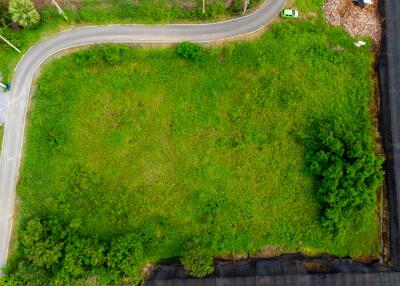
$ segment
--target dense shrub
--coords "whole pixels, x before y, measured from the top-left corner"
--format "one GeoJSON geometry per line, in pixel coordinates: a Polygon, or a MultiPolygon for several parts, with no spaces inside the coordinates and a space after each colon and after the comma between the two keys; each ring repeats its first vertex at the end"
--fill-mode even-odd
{"type": "Polygon", "coordinates": [[[5,27],[12,22],[11,17],[11,16],[7,7],[4,3],[0,2],[0,27],[5,27]]]}
{"type": "Polygon", "coordinates": [[[187,243],[186,250],[181,260],[187,273],[193,276],[198,277],[203,277],[210,274],[214,271],[213,262],[213,257],[211,253],[208,248],[193,242],[187,243]]]}
{"type": "Polygon", "coordinates": [[[35,218],[28,221],[21,230],[19,235],[20,251],[23,258],[13,269],[9,268],[5,271],[5,280],[1,282],[5,285],[48,285],[51,280],[53,285],[69,285],[71,281],[84,280],[90,276],[94,276],[104,283],[120,285],[120,281],[130,282],[134,285],[139,283],[142,278],[139,267],[143,260],[143,248],[140,242],[131,234],[120,236],[105,242],[92,237],[82,237],[76,231],[76,224],[65,226],[56,219],[42,220],[35,218]]]}
{"type": "MultiPolygon", "coordinates": [[[[0,34],[9,41],[15,46],[17,47],[21,47],[22,45],[22,41],[18,33],[12,31],[8,28],[4,27],[5,28],[0,28],[0,34]]],[[[2,46],[6,46],[8,48],[12,49],[12,47],[11,47],[4,42],[2,41],[0,41],[0,45],[2,46]]]]}
{"type": "Polygon", "coordinates": [[[40,20],[40,16],[38,12],[34,6],[31,0],[11,0],[9,6],[9,10],[12,17],[12,20],[22,26],[28,28],[32,27],[38,24],[40,20]]]}
{"type": "Polygon", "coordinates": [[[89,66],[97,64],[101,61],[103,61],[108,64],[113,65],[120,64],[124,62],[128,62],[132,57],[132,50],[126,47],[120,46],[108,46],[103,48],[99,52],[96,50],[85,50],[78,52],[74,54],[75,62],[76,64],[89,66]]]}
{"type": "Polygon", "coordinates": [[[335,232],[342,228],[350,216],[365,209],[375,208],[376,202],[376,190],[382,183],[382,179],[383,173],[381,169],[382,159],[376,156],[374,151],[372,142],[373,138],[366,124],[354,122],[348,122],[338,119],[328,119],[330,120],[315,121],[310,129],[310,133],[307,137],[307,149],[306,162],[308,170],[316,178],[317,198],[321,205],[322,209],[322,214],[321,221],[324,226],[335,232]]]}
{"type": "Polygon", "coordinates": [[[203,48],[200,46],[199,45],[188,42],[183,42],[179,44],[178,44],[176,48],[176,53],[180,56],[184,58],[194,60],[198,60],[201,56],[203,52],[203,48]]]}

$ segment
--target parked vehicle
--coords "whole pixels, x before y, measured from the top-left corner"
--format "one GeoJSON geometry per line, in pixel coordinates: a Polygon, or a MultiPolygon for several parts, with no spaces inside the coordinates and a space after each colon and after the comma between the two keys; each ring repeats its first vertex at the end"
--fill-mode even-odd
{"type": "Polygon", "coordinates": [[[297,10],[293,9],[285,9],[283,10],[282,10],[281,14],[280,14],[282,18],[287,18],[289,19],[298,18],[299,14],[297,10]]]}

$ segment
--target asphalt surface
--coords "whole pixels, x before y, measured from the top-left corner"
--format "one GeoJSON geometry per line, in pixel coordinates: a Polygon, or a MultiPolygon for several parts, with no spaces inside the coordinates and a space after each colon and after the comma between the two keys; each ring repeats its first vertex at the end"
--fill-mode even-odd
{"type": "Polygon", "coordinates": [[[6,120],[6,119],[7,101],[9,97],[8,98],[8,93],[6,93],[0,86],[0,125],[4,124],[6,120]]]}
{"type": "Polygon", "coordinates": [[[276,17],[285,4],[287,0],[267,0],[263,5],[250,15],[235,19],[216,23],[202,24],[178,24],[149,26],[143,25],[119,25],[84,27],[63,32],[49,39],[41,41],[30,49],[23,57],[17,66],[11,86],[10,98],[7,109],[7,118],[5,126],[3,144],[0,160],[0,267],[4,266],[7,260],[8,251],[11,234],[16,190],[23,147],[27,108],[30,96],[30,90],[35,74],[43,62],[56,53],[69,48],[85,45],[107,43],[175,43],[183,41],[189,41],[203,43],[229,39],[257,32],[276,17]]]}

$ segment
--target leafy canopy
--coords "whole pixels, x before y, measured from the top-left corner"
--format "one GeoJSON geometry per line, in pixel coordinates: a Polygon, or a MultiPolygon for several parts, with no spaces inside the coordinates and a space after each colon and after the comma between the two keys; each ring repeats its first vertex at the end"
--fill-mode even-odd
{"type": "Polygon", "coordinates": [[[31,0],[11,0],[9,6],[9,10],[11,14],[12,18],[13,21],[19,24],[24,27],[29,28],[34,26],[38,24],[40,20],[40,16],[38,12],[34,6],[31,0]]]}
{"type": "Polygon", "coordinates": [[[368,209],[374,208],[376,204],[376,190],[382,183],[383,173],[381,167],[383,159],[376,156],[373,148],[371,132],[368,132],[369,128],[353,122],[344,122],[344,120],[334,119],[334,120],[315,121],[312,125],[310,133],[307,137],[307,148],[306,163],[308,171],[316,177],[317,191],[317,198],[321,205],[322,209],[321,221],[324,226],[335,232],[341,228],[352,214],[368,209]]]}
{"type": "Polygon", "coordinates": [[[45,220],[35,218],[27,221],[19,235],[20,250],[25,259],[16,265],[5,270],[5,279],[0,281],[0,285],[71,285],[72,281],[84,281],[95,274],[100,282],[109,285],[121,285],[121,281],[129,282],[131,286],[138,284],[142,279],[140,267],[143,262],[143,247],[136,237],[131,234],[116,237],[108,241],[101,241],[94,237],[82,237],[76,231],[79,225],[76,221],[65,227],[58,219],[52,218],[45,220]]]}

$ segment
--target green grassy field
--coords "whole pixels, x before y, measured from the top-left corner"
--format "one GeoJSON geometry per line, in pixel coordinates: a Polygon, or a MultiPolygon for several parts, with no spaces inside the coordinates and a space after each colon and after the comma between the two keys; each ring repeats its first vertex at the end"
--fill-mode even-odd
{"type": "MultiPolygon", "coordinates": [[[[335,234],[321,224],[321,206],[317,198],[317,189],[321,187],[310,173],[305,159],[309,143],[303,139],[317,130],[311,130],[314,122],[336,119],[349,126],[349,137],[358,131],[369,150],[374,148],[374,132],[369,108],[373,102],[374,85],[371,76],[373,57],[369,47],[355,48],[353,40],[340,29],[327,26],[317,15],[309,19],[276,24],[258,40],[198,50],[194,59],[182,58],[175,48],[159,49],[131,48],[120,46],[96,47],[57,59],[45,67],[32,102],[27,131],[26,149],[18,190],[20,200],[19,239],[7,272],[5,285],[127,285],[135,285],[139,269],[147,263],[156,263],[164,258],[185,257],[183,263],[209,268],[209,257],[237,253],[255,254],[264,247],[276,247],[285,252],[299,251],[311,255],[326,253],[341,256],[377,258],[381,251],[376,197],[371,197],[372,204],[358,212],[351,213],[343,227],[335,234]]],[[[320,0],[311,3],[298,0],[298,6],[306,12],[316,8],[320,0]]]]}
{"type": "Polygon", "coordinates": [[[374,208],[362,214],[361,224],[349,224],[335,239],[318,224],[319,207],[314,198],[312,178],[304,172],[304,148],[298,134],[306,132],[309,120],[329,116],[341,117],[352,122],[369,121],[368,106],[374,89],[370,75],[372,56],[367,49],[355,49],[351,40],[339,30],[302,22],[295,25],[277,24],[259,40],[208,50],[195,62],[177,57],[173,49],[123,49],[118,64],[109,64],[100,57],[114,48],[101,48],[64,57],[49,65],[39,80],[29,124],[26,156],[19,189],[23,218],[34,216],[55,216],[66,222],[79,221],[81,234],[87,236],[95,235],[107,239],[119,233],[148,231],[157,247],[150,247],[147,257],[150,261],[181,255],[182,243],[197,233],[207,233],[215,253],[254,252],[266,246],[283,246],[285,251],[324,252],[340,255],[375,256],[379,255],[378,223],[374,208]],[[340,45],[344,51],[335,52],[334,48],[340,45]]]}

